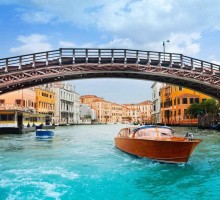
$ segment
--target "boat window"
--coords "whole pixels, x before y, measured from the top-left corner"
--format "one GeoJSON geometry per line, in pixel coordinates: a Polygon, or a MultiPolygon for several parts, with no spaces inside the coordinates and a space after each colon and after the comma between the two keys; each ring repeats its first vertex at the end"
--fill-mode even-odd
{"type": "Polygon", "coordinates": [[[123,137],[130,137],[130,139],[133,135],[134,131],[135,128],[133,127],[129,127],[131,128],[125,128],[123,129],[119,132],[118,136],[123,137]]]}
{"type": "Polygon", "coordinates": [[[168,138],[172,137],[172,130],[165,128],[159,128],[155,127],[157,128],[150,128],[142,129],[138,130],[135,134],[135,137],[139,138],[142,137],[157,137],[168,138]]]}

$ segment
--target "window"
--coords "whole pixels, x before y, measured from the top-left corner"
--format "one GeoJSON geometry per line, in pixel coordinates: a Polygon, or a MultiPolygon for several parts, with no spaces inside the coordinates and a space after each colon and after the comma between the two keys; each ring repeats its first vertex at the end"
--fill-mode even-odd
{"type": "Polygon", "coordinates": [[[178,97],[177,102],[178,106],[180,103],[180,99],[178,97]]]}
{"type": "Polygon", "coordinates": [[[21,100],[20,99],[16,99],[15,102],[16,105],[21,105],[21,100]]]}
{"type": "Polygon", "coordinates": [[[194,98],[190,98],[190,104],[193,104],[194,102],[194,98]]]}
{"type": "Polygon", "coordinates": [[[199,98],[195,98],[195,103],[199,104],[199,98]]]}
{"type": "Polygon", "coordinates": [[[182,86],[179,86],[179,91],[182,91],[182,86]]]}
{"type": "Polygon", "coordinates": [[[174,100],[174,105],[176,105],[176,97],[174,100]]]}
{"type": "Polygon", "coordinates": [[[5,102],[5,100],[4,99],[0,99],[0,104],[4,104],[5,102]]]}
{"type": "Polygon", "coordinates": [[[187,104],[188,103],[187,98],[182,98],[182,104],[187,104]]]}
{"type": "Polygon", "coordinates": [[[7,121],[7,115],[5,114],[1,114],[0,117],[1,120],[3,121],[7,121]]]}
{"type": "Polygon", "coordinates": [[[14,121],[15,120],[15,116],[13,114],[9,114],[11,115],[8,115],[8,120],[10,121],[14,121]]]}

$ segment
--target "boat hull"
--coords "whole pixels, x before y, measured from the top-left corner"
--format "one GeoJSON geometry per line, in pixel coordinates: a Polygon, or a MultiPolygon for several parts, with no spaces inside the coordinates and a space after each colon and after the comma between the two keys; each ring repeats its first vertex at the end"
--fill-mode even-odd
{"type": "Polygon", "coordinates": [[[54,136],[54,132],[53,131],[45,130],[36,130],[36,138],[39,139],[49,139],[53,137],[54,136]]]}
{"type": "Polygon", "coordinates": [[[120,137],[116,137],[115,140],[115,146],[119,149],[127,153],[141,157],[145,157],[151,159],[156,160],[160,162],[175,163],[186,163],[188,160],[190,156],[196,147],[202,140],[198,139],[192,140],[193,141],[187,140],[183,138],[179,138],[167,140],[160,140],[138,139],[126,138],[120,137]]]}

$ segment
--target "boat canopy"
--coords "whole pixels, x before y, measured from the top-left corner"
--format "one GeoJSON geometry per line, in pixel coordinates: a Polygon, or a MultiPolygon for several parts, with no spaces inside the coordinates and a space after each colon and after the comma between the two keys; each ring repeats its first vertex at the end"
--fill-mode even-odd
{"type": "Polygon", "coordinates": [[[134,133],[138,131],[143,129],[156,128],[162,128],[172,130],[170,131],[174,132],[172,128],[168,126],[164,126],[152,125],[146,125],[139,127],[135,129],[134,128],[134,133]]]}
{"type": "Polygon", "coordinates": [[[165,126],[148,125],[140,127],[136,129],[135,129],[133,133],[135,138],[169,138],[173,137],[173,129],[169,128],[171,127],[165,126]]]}

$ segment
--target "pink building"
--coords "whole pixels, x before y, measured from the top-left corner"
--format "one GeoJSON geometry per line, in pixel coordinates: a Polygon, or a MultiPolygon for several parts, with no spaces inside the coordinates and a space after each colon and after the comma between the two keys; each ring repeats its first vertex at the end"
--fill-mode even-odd
{"type": "Polygon", "coordinates": [[[27,88],[29,89],[24,89],[0,95],[0,110],[7,110],[11,109],[29,111],[36,112],[36,93],[34,89],[32,88],[27,88]]]}

